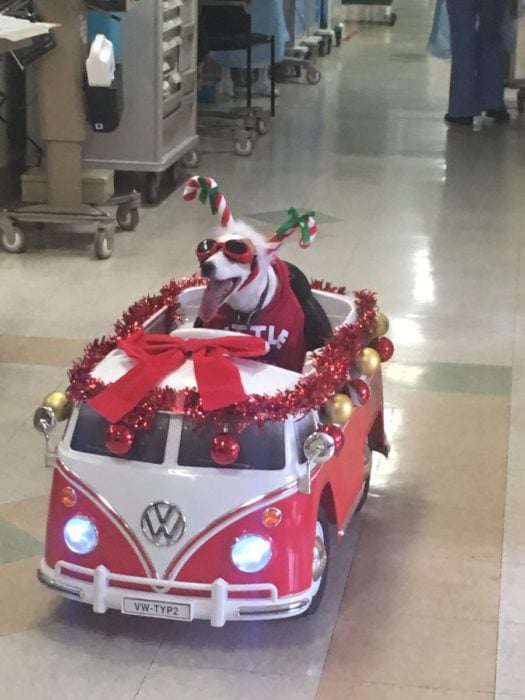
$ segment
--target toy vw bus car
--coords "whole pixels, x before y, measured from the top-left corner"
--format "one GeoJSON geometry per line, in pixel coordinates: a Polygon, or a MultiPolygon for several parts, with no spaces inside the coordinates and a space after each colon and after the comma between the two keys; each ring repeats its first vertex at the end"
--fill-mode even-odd
{"type": "MultiPolygon", "coordinates": [[[[204,412],[191,413],[175,401],[171,411],[164,405],[150,418],[148,430],[131,431],[129,451],[118,449],[108,441],[109,422],[85,400],[74,400],[65,432],[52,456],[53,473],[45,549],[38,573],[39,581],[68,597],[90,605],[99,614],[112,607],[126,614],[180,620],[207,619],[215,627],[231,620],[254,620],[289,617],[316,610],[324,591],[329,555],[328,524],[335,524],[340,539],[353,513],[365,503],[369,483],[371,449],[386,454],[381,376],[372,328],[382,314],[358,297],[316,290],[315,294],[332,322],[335,338],[341,329],[348,331],[339,346],[335,340],[329,357],[310,358],[310,368],[302,375],[253,360],[233,359],[247,396],[246,407],[226,408],[224,415],[249,416],[254,401],[259,414],[256,421],[245,420],[230,442],[221,443],[221,436],[231,436],[204,412]],[[335,391],[325,385],[334,374],[341,373],[341,357],[358,349],[357,355],[346,356],[343,377],[335,391]],[[210,447],[218,435],[218,450],[210,447]]],[[[173,337],[186,338],[232,335],[225,331],[209,331],[192,328],[203,287],[187,287],[166,303],[166,293],[154,303],[148,298],[145,310],[158,309],[139,323],[137,305],[128,311],[126,332],[139,326],[148,334],[173,326],[170,305],[178,310],[173,337]]],[[[132,363],[119,348],[104,354],[103,342],[93,348],[82,365],[84,388],[112,382],[128,371],[132,363]]],[[[196,384],[192,358],[159,383],[160,391],[185,392],[196,384]]],[[[60,410],[49,400],[35,413],[35,424],[47,437],[60,410]]]]}

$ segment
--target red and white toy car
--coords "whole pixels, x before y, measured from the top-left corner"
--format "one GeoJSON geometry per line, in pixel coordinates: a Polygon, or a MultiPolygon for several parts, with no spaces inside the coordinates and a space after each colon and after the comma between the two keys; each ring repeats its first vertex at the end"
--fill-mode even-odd
{"type": "MultiPolygon", "coordinates": [[[[394,346],[385,335],[389,320],[377,309],[375,295],[367,290],[346,296],[345,290],[320,281],[289,289],[285,272],[279,285],[291,297],[273,296],[287,322],[305,314],[304,326],[296,323],[295,337],[303,350],[292,366],[300,370],[305,349],[311,348],[301,373],[263,362],[289,338],[288,332],[247,322],[245,334],[199,327],[217,292],[225,303],[224,290],[249,291],[259,281],[265,289],[249,318],[272,307],[261,305],[269,293],[271,272],[262,277],[267,247],[253,238],[206,240],[196,248],[204,277],[168,283],[157,295],[137,301],[116,324],[114,336],[94,341],[71,371],[69,392],[49,394],[35,414],[35,425],[46,437],[46,463],[54,467],[45,550],[38,573],[41,582],[102,612],[114,607],[126,614],[181,620],[205,619],[220,627],[228,620],[252,620],[289,617],[316,610],[323,595],[329,555],[328,523],[334,523],[341,539],[353,513],[363,506],[369,489],[372,450],[388,453],[384,432],[381,363],[391,358],[394,346]],[[56,451],[49,449],[49,433],[58,420],[70,418],[56,451]],[[307,308],[322,320],[322,332],[307,344],[307,308]],[[225,267],[236,271],[222,278],[216,266],[223,253],[225,267]],[[258,337],[266,328],[267,338],[258,337]]],[[[188,182],[183,198],[209,201],[225,227],[234,221],[214,179],[196,176],[188,182]]],[[[292,207],[290,217],[269,242],[272,255],[284,238],[300,228],[303,248],[318,234],[312,211],[300,216],[292,207]]]]}
{"type": "Polygon", "coordinates": [[[57,419],[70,418],[58,447],[47,455],[54,468],[44,555],[38,573],[40,581],[64,595],[88,604],[99,614],[112,607],[128,614],[180,620],[207,619],[216,627],[230,620],[253,620],[290,617],[316,609],[323,593],[329,556],[328,523],[334,523],[341,539],[353,513],[363,506],[368,490],[372,449],[387,454],[388,445],[384,434],[381,363],[392,355],[392,343],[384,337],[389,321],[378,311],[370,291],[347,295],[321,282],[313,292],[330,319],[335,333],[323,348],[311,355],[303,375],[248,359],[233,358],[245,395],[237,404],[205,411],[196,383],[198,348],[209,343],[229,343],[234,333],[192,328],[203,290],[193,279],[170,283],[157,295],[135,303],[117,324],[114,337],[93,342],[71,373],[69,394],[50,394],[35,414],[35,426],[47,436],[57,419]],[[154,340],[159,337],[190,348],[176,370],[155,385],[122,422],[112,425],[91,407],[88,400],[123,376],[132,377],[134,361],[117,345],[118,339],[154,340]]]}

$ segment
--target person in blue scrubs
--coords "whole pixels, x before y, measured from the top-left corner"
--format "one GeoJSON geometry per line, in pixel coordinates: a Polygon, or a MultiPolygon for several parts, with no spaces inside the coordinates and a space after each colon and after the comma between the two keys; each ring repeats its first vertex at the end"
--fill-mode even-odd
{"type": "Polygon", "coordinates": [[[473,124],[473,117],[485,112],[488,117],[500,123],[508,122],[509,118],[504,99],[505,57],[501,31],[507,0],[446,0],[449,17],[452,60],[450,84],[449,108],[444,120],[449,123],[469,126],[473,124]]]}

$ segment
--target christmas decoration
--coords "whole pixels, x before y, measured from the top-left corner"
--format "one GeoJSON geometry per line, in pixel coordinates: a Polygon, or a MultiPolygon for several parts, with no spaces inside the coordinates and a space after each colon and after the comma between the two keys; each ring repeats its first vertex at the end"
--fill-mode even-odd
{"type": "Polygon", "coordinates": [[[347,288],[344,286],[337,286],[328,281],[313,279],[311,282],[311,289],[322,291],[343,295],[347,294],[347,288]]]}
{"type": "Polygon", "coordinates": [[[338,393],[333,396],[326,401],[325,411],[328,418],[332,423],[343,425],[349,420],[352,414],[354,407],[350,398],[346,394],[338,393]]]}
{"type": "Polygon", "coordinates": [[[378,352],[372,348],[366,347],[360,351],[356,359],[356,367],[359,374],[371,376],[379,370],[381,362],[378,352]]]}
{"type": "Polygon", "coordinates": [[[356,393],[360,403],[365,404],[369,400],[370,396],[370,387],[367,382],[361,379],[357,379],[350,382],[350,388],[356,393]]]}
{"type": "Polygon", "coordinates": [[[391,359],[394,353],[394,346],[392,342],[389,338],[385,337],[381,337],[372,341],[370,346],[377,351],[382,362],[386,362],[391,359]]]}
{"type": "MultiPolygon", "coordinates": [[[[365,290],[355,292],[356,320],[353,324],[343,324],[336,329],[323,348],[317,350],[312,359],[314,371],[300,379],[292,389],[272,394],[252,395],[239,403],[211,411],[206,411],[199,393],[193,386],[177,391],[171,388],[153,388],[118,422],[136,430],[149,430],[158,411],[177,411],[198,421],[209,420],[221,431],[225,426],[239,432],[252,423],[260,424],[267,420],[282,421],[293,415],[303,415],[311,410],[321,408],[326,402],[352,375],[363,374],[358,368],[357,356],[363,349],[376,355],[379,368],[380,358],[376,351],[366,347],[373,335],[377,309],[375,293],[365,290]]],[[[77,362],[69,372],[70,383],[69,392],[73,401],[86,401],[100,394],[106,387],[105,383],[91,376],[92,371],[117,345],[119,340],[133,334],[154,314],[164,309],[165,332],[184,320],[179,312],[179,296],[187,288],[206,285],[206,278],[192,277],[166,284],[157,295],[145,297],[131,306],[116,323],[114,335],[95,340],[87,346],[83,358],[77,362]]],[[[346,289],[321,280],[313,280],[311,286],[315,289],[344,294],[346,289]]]]}
{"type": "Polygon", "coordinates": [[[238,458],[240,450],[240,445],[237,437],[229,432],[224,432],[218,434],[213,437],[210,443],[210,456],[215,463],[222,465],[226,465],[233,464],[238,458]]]}
{"type": "Polygon", "coordinates": [[[329,435],[333,438],[336,452],[340,451],[344,445],[344,435],[343,431],[339,426],[331,424],[323,424],[319,429],[320,431],[325,433],[329,435]]]}
{"type": "Polygon", "coordinates": [[[118,340],[118,347],[130,357],[139,360],[137,364],[123,376],[89,401],[90,405],[109,421],[116,422],[133,409],[156,384],[184,364],[188,357],[193,357],[194,369],[204,410],[213,410],[248,399],[243,389],[238,368],[230,360],[234,357],[260,357],[266,353],[266,343],[263,339],[248,335],[239,335],[208,339],[184,339],[162,334],[146,334],[142,328],[126,338],[118,340]]]}
{"type": "MultiPolygon", "coordinates": [[[[196,175],[187,181],[182,197],[186,201],[192,201],[198,197],[202,203],[209,201],[212,214],[218,213],[222,227],[226,227],[234,221],[231,211],[216,181],[209,177],[196,175]]],[[[301,232],[300,246],[307,249],[314,240],[318,232],[318,228],[314,216],[314,212],[307,212],[300,215],[295,208],[291,207],[287,211],[289,218],[277,230],[275,234],[269,241],[269,246],[277,250],[287,237],[299,228],[301,232]]]]}
{"type": "Polygon", "coordinates": [[[193,176],[187,183],[183,195],[184,201],[191,201],[195,199],[200,190],[199,199],[204,204],[208,198],[210,203],[212,214],[218,213],[221,222],[221,226],[226,227],[228,224],[233,223],[233,218],[230,210],[223,195],[220,191],[216,182],[211,177],[193,176]]]}
{"type": "Polygon", "coordinates": [[[283,243],[285,239],[291,235],[299,228],[301,232],[301,237],[300,246],[304,248],[308,248],[314,240],[318,232],[318,228],[314,218],[315,213],[313,211],[299,215],[296,209],[292,207],[288,209],[289,219],[282,224],[277,230],[274,236],[270,239],[270,243],[276,243],[277,248],[283,243]]]}
{"type": "Polygon", "coordinates": [[[135,436],[134,431],[129,426],[122,424],[111,424],[107,430],[105,441],[106,448],[111,452],[117,455],[124,455],[129,452],[133,444],[135,436]]]}
{"type": "Polygon", "coordinates": [[[388,332],[389,326],[389,319],[384,313],[377,311],[373,336],[376,337],[384,336],[388,332]]]}
{"type": "Polygon", "coordinates": [[[47,394],[42,401],[42,406],[51,409],[53,412],[57,421],[62,421],[68,419],[71,414],[72,408],[72,404],[66,393],[57,391],[47,394]]]}

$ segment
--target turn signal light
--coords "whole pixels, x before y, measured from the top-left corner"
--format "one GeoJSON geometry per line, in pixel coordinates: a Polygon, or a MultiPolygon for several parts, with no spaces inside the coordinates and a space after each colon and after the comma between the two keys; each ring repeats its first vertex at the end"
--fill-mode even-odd
{"type": "Polygon", "coordinates": [[[72,487],[68,486],[62,489],[61,494],[61,501],[63,505],[69,508],[73,507],[77,502],[77,495],[75,491],[72,487]]]}
{"type": "Polygon", "coordinates": [[[276,527],[281,523],[282,517],[282,511],[275,507],[270,507],[265,509],[262,515],[262,522],[264,526],[268,528],[272,528],[276,527]]]}

